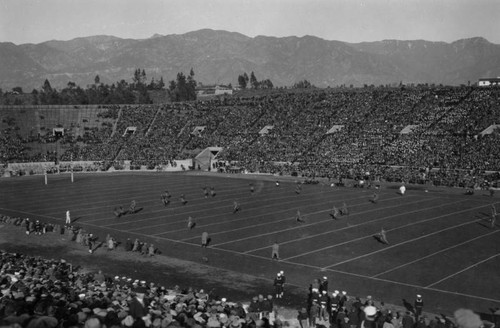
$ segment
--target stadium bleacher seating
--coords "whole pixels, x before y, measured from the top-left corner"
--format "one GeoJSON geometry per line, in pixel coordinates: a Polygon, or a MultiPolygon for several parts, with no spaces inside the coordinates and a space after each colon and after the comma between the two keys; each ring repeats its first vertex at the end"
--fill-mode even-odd
{"type": "Polygon", "coordinates": [[[108,162],[130,160],[133,164],[151,167],[180,158],[193,158],[206,147],[224,147],[217,159],[235,162],[249,171],[288,174],[294,172],[303,176],[344,177],[354,178],[368,171],[374,176],[391,181],[421,181],[447,186],[484,185],[498,179],[498,174],[488,174],[500,167],[499,133],[495,130],[490,135],[480,135],[481,131],[500,120],[500,90],[496,88],[434,87],[435,88],[353,89],[316,90],[311,92],[282,92],[251,98],[226,97],[194,102],[158,105],[58,106],[30,106],[1,108],[1,163],[59,160],[104,161],[108,162]],[[57,141],[51,130],[59,126],[64,128],[65,136],[57,141]],[[137,128],[133,135],[122,135],[129,125],[137,128]],[[275,127],[264,136],[258,133],[269,124],[275,127]],[[192,131],[198,126],[205,127],[203,133],[193,136],[192,131]],[[335,125],[344,125],[343,129],[326,134],[335,125]],[[415,126],[410,133],[399,133],[409,125],[415,126]]]}

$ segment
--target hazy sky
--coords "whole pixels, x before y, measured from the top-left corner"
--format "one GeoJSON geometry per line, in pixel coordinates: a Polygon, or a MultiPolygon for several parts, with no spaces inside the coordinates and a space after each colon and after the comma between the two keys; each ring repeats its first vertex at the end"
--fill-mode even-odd
{"type": "Polygon", "coordinates": [[[147,38],[155,34],[179,34],[204,28],[219,29],[241,33],[249,36],[264,35],[268,36],[313,35],[326,39],[351,42],[372,41],[387,39],[443,41],[448,42],[481,35],[493,43],[500,44],[500,0],[306,0],[23,0],[0,0],[0,42],[27,43],[38,43],[49,40],[68,40],[78,37],[97,35],[112,35],[123,38],[147,38]]]}

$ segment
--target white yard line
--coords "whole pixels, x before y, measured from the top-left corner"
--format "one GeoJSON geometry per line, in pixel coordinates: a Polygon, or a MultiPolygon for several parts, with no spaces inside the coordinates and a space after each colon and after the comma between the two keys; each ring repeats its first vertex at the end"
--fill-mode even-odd
{"type": "Polygon", "coordinates": [[[370,277],[378,277],[385,274],[399,269],[404,267],[418,262],[436,255],[447,251],[466,244],[474,241],[488,236],[496,233],[500,230],[495,230],[497,231],[490,232],[473,238],[465,241],[435,252],[429,254],[425,256],[419,258],[410,262],[405,263],[385,271],[372,276],[370,277]]]}
{"type": "Polygon", "coordinates": [[[429,288],[442,282],[446,280],[464,272],[479,265],[492,259],[500,255],[500,253],[498,253],[474,264],[469,266],[464,269],[452,274],[445,277],[437,281],[426,286],[425,288],[429,288]]]}
{"type": "MultiPolygon", "coordinates": [[[[456,228],[474,223],[481,220],[475,219],[477,220],[470,221],[460,224],[452,226],[439,230],[433,232],[416,238],[410,239],[400,243],[386,247],[382,249],[355,257],[330,265],[324,268],[333,267],[350,262],[385,251],[393,248],[425,238],[438,234],[445,231],[451,230],[456,228]]],[[[416,224],[422,223],[420,222],[410,224],[406,225],[393,230],[395,230],[416,224]]]]}
{"type": "MultiPolygon", "coordinates": [[[[293,230],[302,229],[305,227],[311,226],[327,222],[330,222],[334,219],[328,218],[328,219],[308,224],[303,224],[286,229],[282,229],[243,238],[236,239],[221,243],[213,245],[218,246],[242,241],[250,239],[259,238],[263,236],[270,235],[293,230]]],[[[282,242],[281,245],[296,242],[296,241],[311,238],[330,233],[343,230],[360,225],[371,222],[376,222],[376,221],[388,218],[387,216],[383,218],[374,220],[337,229],[326,231],[321,233],[300,238],[291,240],[286,242],[282,242]]],[[[385,207],[382,208],[380,207],[373,208],[367,211],[358,212],[349,216],[352,217],[361,214],[369,213],[374,210],[396,208],[401,206],[401,204],[385,207]]],[[[270,245],[246,251],[244,253],[248,253],[272,247],[270,245]]],[[[326,212],[330,212],[332,208],[328,208],[330,209],[305,214],[307,215],[321,213],[326,212]]],[[[295,217],[288,217],[288,218],[277,221],[276,222],[293,220],[295,217]]],[[[409,204],[414,204],[426,201],[429,199],[422,199],[417,201],[409,204]]],[[[400,198],[396,197],[391,199],[385,199],[390,200],[400,198]]],[[[232,232],[230,230],[225,232],[232,232]]],[[[442,204],[438,205],[442,207],[442,204]]],[[[350,218],[346,219],[350,221],[350,218]]],[[[397,214],[396,216],[401,215],[397,214]]]]}

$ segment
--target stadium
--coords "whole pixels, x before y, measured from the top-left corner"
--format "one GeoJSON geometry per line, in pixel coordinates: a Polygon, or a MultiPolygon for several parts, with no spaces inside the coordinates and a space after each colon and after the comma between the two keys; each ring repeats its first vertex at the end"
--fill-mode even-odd
{"type": "Polygon", "coordinates": [[[401,320],[408,314],[421,321],[414,300],[417,295],[424,295],[426,318],[438,326],[452,324],[448,316],[461,307],[473,309],[492,325],[498,320],[500,249],[497,215],[500,157],[499,136],[496,123],[500,121],[500,89],[493,87],[401,87],[393,88],[282,90],[245,97],[225,95],[189,102],[141,105],[118,105],[2,106],[1,111],[0,153],[2,157],[0,199],[2,222],[2,279],[4,315],[13,313],[8,305],[30,294],[33,308],[50,317],[49,309],[35,307],[46,294],[84,293],[65,300],[77,310],[56,315],[71,323],[85,307],[111,321],[111,312],[126,313],[120,319],[122,327],[130,314],[115,296],[145,288],[146,299],[153,301],[148,318],[150,327],[176,321],[165,309],[181,311],[175,307],[182,302],[191,309],[183,320],[196,320],[192,325],[208,326],[212,307],[232,318],[221,325],[252,326],[236,313],[236,304],[244,303],[251,320],[276,321],[274,312],[253,299],[257,295],[270,295],[275,307],[298,309],[327,305],[329,317],[312,318],[324,325],[341,326],[339,312],[346,316],[354,304],[376,305],[380,312],[401,320]],[[88,271],[62,278],[32,268],[52,266],[67,274],[66,260],[88,271]],[[202,266],[215,275],[230,272],[232,281],[194,279],[202,266]],[[169,277],[160,268],[160,263],[179,260],[187,264],[169,277]],[[284,298],[276,297],[276,274],[283,271],[286,276],[284,298]],[[34,283],[56,279],[57,283],[44,288],[34,283]],[[279,260],[271,257],[274,244],[279,244],[279,260]],[[212,290],[207,301],[199,302],[208,286],[212,290]],[[317,287],[335,295],[326,301],[317,287]],[[88,286],[75,285],[78,274],[88,286]],[[97,289],[116,298],[104,300],[97,289]],[[332,299],[344,294],[341,306],[332,299]],[[203,248],[202,233],[210,237],[203,248]],[[41,264],[37,256],[52,258],[41,264]],[[97,278],[101,268],[107,278],[97,278]]]}

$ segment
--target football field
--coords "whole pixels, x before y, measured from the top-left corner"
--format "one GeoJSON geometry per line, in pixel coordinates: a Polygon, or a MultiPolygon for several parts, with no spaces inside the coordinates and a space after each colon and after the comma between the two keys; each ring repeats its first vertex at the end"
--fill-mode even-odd
{"type": "Polygon", "coordinates": [[[467,307],[481,310],[500,306],[500,226],[490,227],[491,203],[500,209],[500,198],[481,195],[467,196],[456,190],[408,187],[405,196],[397,194],[397,189],[388,187],[378,190],[380,200],[375,204],[368,201],[375,190],[341,187],[333,188],[327,184],[304,185],[298,195],[294,179],[281,179],[278,187],[272,177],[185,173],[136,173],[76,174],[72,184],[68,174],[48,176],[49,185],[44,185],[43,176],[19,177],[0,180],[0,214],[27,217],[53,223],[64,223],[66,210],[70,210],[74,223],[99,236],[101,241],[108,232],[123,244],[127,237],[153,243],[163,254],[197,262],[206,257],[212,266],[272,279],[279,270],[285,270],[288,284],[306,289],[315,278],[329,277],[330,290],[346,291],[352,296],[372,295],[375,299],[402,306],[402,298],[412,302],[416,294],[423,294],[427,310],[450,312],[459,307],[467,307]],[[127,210],[132,199],[137,202],[138,212],[116,218],[112,210],[119,205],[127,210]],[[340,208],[345,201],[350,213],[334,221],[329,214],[333,206],[340,208]],[[276,242],[280,245],[280,261],[271,260],[271,245],[276,242]],[[387,233],[388,245],[379,242],[374,237],[383,227],[387,233]],[[208,248],[200,247],[202,232],[208,232],[211,240],[208,248]],[[163,206],[160,195],[167,189],[172,196],[169,205],[163,206]],[[216,195],[205,197],[203,187],[214,187],[216,195]],[[188,216],[196,220],[194,229],[187,229],[188,216]],[[241,210],[233,214],[233,201],[240,203],[241,210]],[[297,209],[302,215],[304,222],[296,222],[297,209]],[[187,202],[184,206],[178,197],[184,194],[187,202]],[[255,187],[252,194],[250,184],[255,187]]]}

